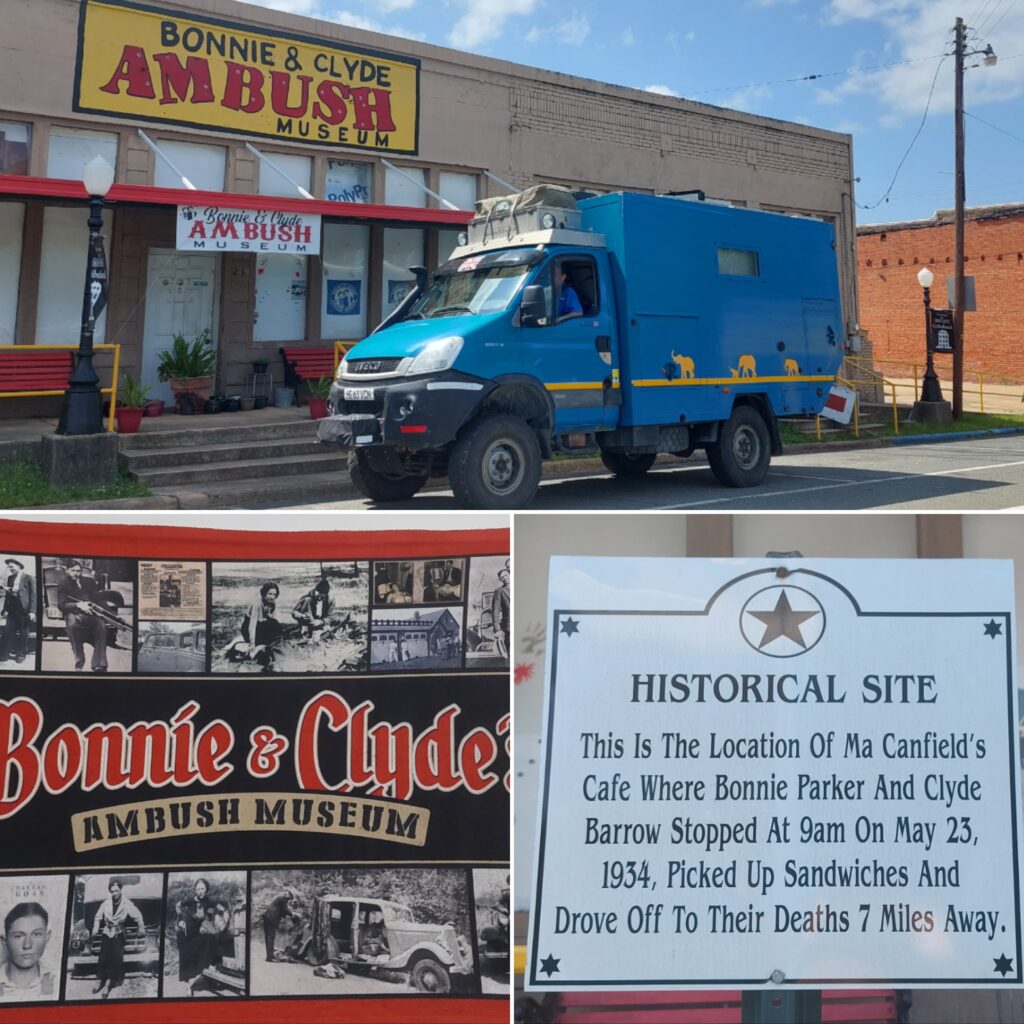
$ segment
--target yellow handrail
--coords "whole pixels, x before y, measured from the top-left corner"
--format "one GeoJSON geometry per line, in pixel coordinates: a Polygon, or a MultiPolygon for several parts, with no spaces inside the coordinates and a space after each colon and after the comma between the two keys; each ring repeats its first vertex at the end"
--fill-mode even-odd
{"type": "MultiPolygon", "coordinates": [[[[893,429],[894,434],[899,434],[899,424],[896,394],[897,383],[888,379],[872,367],[866,365],[857,357],[848,355],[845,360],[850,366],[873,379],[876,384],[881,384],[883,388],[888,388],[891,394],[893,429]]],[[[916,395],[916,369],[915,365],[915,397],[916,395]]],[[[857,391],[855,384],[848,384],[857,391]]]]}
{"type": "MultiPolygon", "coordinates": [[[[108,421],[108,432],[114,432],[116,401],[120,361],[120,343],[101,343],[92,345],[94,351],[113,351],[112,382],[110,386],[99,388],[100,394],[110,395],[110,405],[108,421]]],[[[12,351],[20,353],[28,353],[34,351],[70,351],[77,354],[79,345],[39,344],[29,345],[0,345],[0,351],[12,351]]],[[[45,390],[0,392],[0,398],[13,397],[37,397],[63,395],[67,389],[56,390],[49,389],[45,390]]]]}
{"type": "Polygon", "coordinates": [[[334,369],[336,377],[338,367],[342,359],[347,353],[357,342],[357,340],[335,340],[334,345],[334,369]]]}

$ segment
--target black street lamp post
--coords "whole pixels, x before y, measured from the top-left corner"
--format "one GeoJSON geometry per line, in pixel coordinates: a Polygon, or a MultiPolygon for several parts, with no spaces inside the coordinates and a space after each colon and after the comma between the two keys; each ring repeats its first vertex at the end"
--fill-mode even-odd
{"type": "Polygon", "coordinates": [[[940,383],[934,368],[930,323],[930,289],[935,275],[925,266],[917,275],[919,283],[922,287],[925,317],[926,361],[926,368],[923,379],[920,401],[930,403],[941,403],[943,399],[940,383]]]}
{"type": "Polygon", "coordinates": [[[102,157],[98,156],[84,168],[84,185],[90,197],[88,260],[83,299],[82,323],[78,350],[63,403],[56,433],[60,435],[84,435],[101,433],[103,429],[99,379],[93,364],[93,342],[96,320],[105,307],[107,298],[107,270],[102,235],[102,215],[103,199],[113,183],[114,171],[102,157]]]}

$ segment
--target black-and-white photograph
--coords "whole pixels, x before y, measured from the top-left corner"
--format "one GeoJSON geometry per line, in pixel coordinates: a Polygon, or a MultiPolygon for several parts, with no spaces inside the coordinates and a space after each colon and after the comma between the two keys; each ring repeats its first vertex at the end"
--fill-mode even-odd
{"type": "Polygon", "coordinates": [[[3,877],[0,881],[0,912],[3,922],[3,940],[0,944],[0,1004],[53,1001],[59,997],[61,957],[69,880],[65,875],[3,877]]]}
{"type": "Polygon", "coordinates": [[[160,967],[160,941],[163,924],[164,883],[162,874],[122,871],[115,873],[74,875],[71,922],[67,951],[65,996],[67,1000],[155,998],[158,994],[160,967]]]}
{"type": "Polygon", "coordinates": [[[412,604],[414,600],[414,591],[416,579],[416,563],[412,561],[378,561],[373,564],[373,603],[378,606],[391,605],[412,604]]]}
{"type": "Polygon", "coordinates": [[[138,623],[137,669],[141,673],[163,673],[172,674],[205,672],[207,644],[207,631],[205,622],[177,622],[156,621],[138,623]]]}
{"type": "Polygon", "coordinates": [[[168,874],[164,935],[163,980],[163,998],[212,997],[236,997],[245,995],[246,953],[248,927],[246,875],[244,871],[201,871],[196,870],[168,874]]]}
{"type": "Polygon", "coordinates": [[[508,868],[476,868],[472,871],[477,941],[477,960],[480,965],[481,987],[483,994],[508,994],[511,985],[510,902],[510,876],[508,868]]]}
{"type": "Polygon", "coordinates": [[[215,563],[213,567],[212,671],[226,673],[364,672],[368,665],[369,562],[322,563],[215,563]]]}
{"type": "Polygon", "coordinates": [[[467,871],[458,868],[376,868],[284,869],[252,872],[251,995],[337,995],[341,996],[470,993],[478,991],[471,940],[467,871]]]}
{"type": "Polygon", "coordinates": [[[42,556],[43,619],[41,623],[43,671],[108,672],[131,673],[132,667],[135,580],[135,563],[127,559],[60,557],[42,556]]]}
{"type": "Polygon", "coordinates": [[[371,668],[375,670],[397,670],[408,671],[453,668],[461,667],[462,650],[461,637],[462,607],[408,610],[386,609],[374,609],[371,620],[371,668]]]}
{"type": "Polygon", "coordinates": [[[510,619],[510,560],[505,556],[474,557],[470,560],[469,589],[465,648],[467,667],[492,668],[507,668],[509,663],[510,619]]]}
{"type": "Polygon", "coordinates": [[[0,671],[22,671],[34,669],[38,640],[37,605],[37,565],[35,556],[15,554],[0,554],[0,671]]]}
{"type": "Polygon", "coordinates": [[[423,603],[436,604],[461,602],[463,595],[464,559],[437,559],[422,562],[422,594],[420,599],[423,603]]]}

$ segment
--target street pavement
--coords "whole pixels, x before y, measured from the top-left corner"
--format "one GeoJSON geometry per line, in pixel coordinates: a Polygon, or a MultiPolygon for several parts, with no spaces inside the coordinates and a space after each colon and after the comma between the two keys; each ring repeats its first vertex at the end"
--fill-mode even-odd
{"type": "MultiPolygon", "coordinates": [[[[529,511],[674,509],[685,510],[858,510],[862,509],[961,510],[1024,508],[1024,433],[951,442],[808,452],[775,458],[765,484],[756,489],[734,489],[719,487],[702,457],[659,466],[640,479],[620,480],[601,473],[545,480],[529,511]]],[[[450,510],[457,508],[450,490],[428,490],[406,502],[387,504],[387,509],[450,510]]],[[[375,504],[359,498],[322,503],[301,503],[287,507],[310,509],[373,509],[375,504]]]]}

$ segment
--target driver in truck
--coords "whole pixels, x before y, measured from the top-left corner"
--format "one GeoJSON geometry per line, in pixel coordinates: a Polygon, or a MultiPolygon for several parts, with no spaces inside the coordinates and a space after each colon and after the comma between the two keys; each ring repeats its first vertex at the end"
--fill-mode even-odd
{"type": "Polygon", "coordinates": [[[568,280],[564,268],[559,267],[556,275],[559,289],[556,323],[572,318],[583,316],[582,306],[576,292],[568,280]]]}

